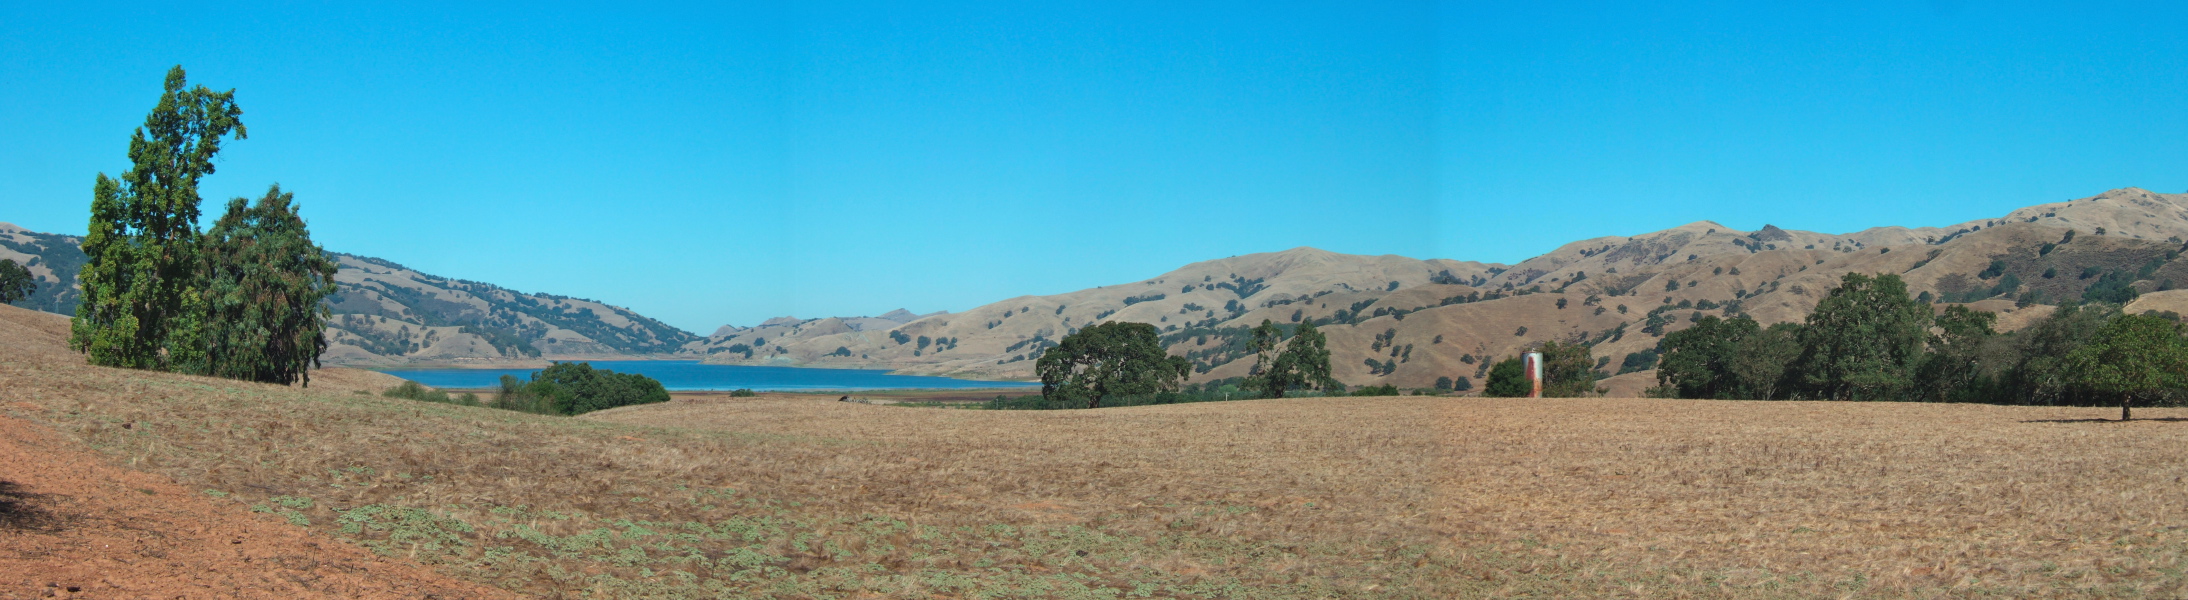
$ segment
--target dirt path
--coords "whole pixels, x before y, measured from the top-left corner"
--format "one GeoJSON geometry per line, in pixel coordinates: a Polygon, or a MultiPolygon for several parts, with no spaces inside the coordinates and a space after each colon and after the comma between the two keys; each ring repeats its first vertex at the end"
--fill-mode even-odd
{"type": "MultiPolygon", "coordinates": [[[[110,466],[80,446],[22,420],[0,416],[0,599],[57,598],[513,598],[509,593],[447,578],[410,563],[373,556],[361,549],[325,538],[178,485],[167,478],[110,466]]],[[[37,410],[24,402],[8,409],[37,410]]]]}

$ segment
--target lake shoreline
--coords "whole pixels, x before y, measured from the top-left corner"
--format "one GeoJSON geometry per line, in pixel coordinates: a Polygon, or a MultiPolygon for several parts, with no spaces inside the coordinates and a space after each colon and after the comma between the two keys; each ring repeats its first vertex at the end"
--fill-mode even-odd
{"type": "MultiPolygon", "coordinates": [[[[647,360],[582,360],[597,369],[648,375],[673,392],[723,392],[741,389],[775,392],[867,392],[881,390],[1026,390],[1039,388],[1038,382],[969,379],[923,375],[903,375],[879,369],[820,369],[786,366],[712,365],[690,360],[655,359],[647,360]]],[[[505,364],[496,366],[436,367],[403,369],[391,368],[376,371],[436,388],[459,390],[498,389],[501,377],[528,379],[543,366],[505,364]]]]}

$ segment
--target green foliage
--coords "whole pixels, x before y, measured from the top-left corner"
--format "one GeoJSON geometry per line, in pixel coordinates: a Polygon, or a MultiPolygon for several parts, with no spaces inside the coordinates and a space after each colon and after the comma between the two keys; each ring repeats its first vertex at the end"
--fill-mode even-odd
{"type": "Polygon", "coordinates": [[[1492,397],[1527,397],[1532,391],[1532,387],[1527,378],[1522,358],[1514,357],[1497,362],[1490,370],[1483,394],[1492,397]]]}
{"type": "Polygon", "coordinates": [[[284,384],[309,381],[309,371],[328,344],[324,335],[326,312],[323,301],[335,291],[336,264],[324,250],[312,242],[305,223],[293,203],[293,196],[274,186],[253,205],[236,197],[203,238],[201,255],[202,299],[199,313],[176,329],[176,343],[170,345],[170,361],[176,370],[226,378],[284,384]]]}
{"type": "Polygon", "coordinates": [[[1586,344],[1551,341],[1543,344],[1538,350],[1543,356],[1543,396],[1548,397],[1584,397],[1592,394],[1597,377],[1595,370],[1595,360],[1586,344]]]}
{"type": "Polygon", "coordinates": [[[1448,376],[1441,376],[1434,382],[1434,388],[1439,391],[1443,392],[1452,391],[1454,384],[1453,379],[1448,376]]]}
{"type": "MultiPolygon", "coordinates": [[[[2133,276],[2123,271],[2111,270],[2104,272],[2097,281],[2084,290],[2082,299],[2087,302],[2103,302],[2123,305],[2132,301],[2139,296],[2139,292],[2132,286],[2133,276]]],[[[2084,278],[2088,278],[2088,271],[2085,270],[2084,278]]]]}
{"type": "Polygon", "coordinates": [[[1656,367],[1659,356],[1658,349],[1653,347],[1627,354],[1621,361],[1621,365],[1616,374],[1623,374],[1648,370],[1656,367]]]}
{"type": "Polygon", "coordinates": [[[756,397],[758,393],[753,390],[746,388],[739,388],[741,389],[732,390],[729,395],[732,397],[756,397]]]}
{"type": "Polygon", "coordinates": [[[19,231],[14,235],[15,239],[0,239],[0,246],[31,257],[22,266],[27,268],[43,266],[52,273],[52,281],[32,280],[36,288],[27,297],[13,302],[16,306],[60,314],[75,314],[80,302],[80,292],[77,279],[87,259],[80,246],[82,240],[74,237],[25,231],[19,231]]]}
{"type": "Polygon", "coordinates": [[[12,304],[28,298],[36,288],[36,282],[28,268],[8,259],[0,259],[0,304],[12,304]]]}
{"type": "Polygon", "coordinates": [[[196,186],[201,177],[215,172],[214,160],[225,137],[246,138],[233,90],[216,93],[202,86],[187,88],[184,71],[178,66],[169,70],[159,102],[132,137],[127,152],[133,166],[115,180],[100,173],[95,182],[87,235],[81,245],[88,259],[79,276],[83,296],[71,326],[71,346],[85,353],[91,365],[165,369],[170,330],[189,313],[200,288],[197,222],[200,200],[196,186]]]}
{"type": "Polygon", "coordinates": [[[1301,323],[1290,340],[1284,340],[1278,327],[1266,319],[1254,329],[1249,346],[1257,355],[1256,363],[1246,387],[1273,398],[1280,398],[1292,390],[1343,390],[1343,385],[1335,380],[1331,374],[1326,337],[1311,323],[1301,323]]]}
{"type": "Polygon", "coordinates": [[[1089,408],[1098,407],[1108,397],[1152,394],[1174,390],[1191,373],[1192,365],[1186,358],[1168,356],[1154,326],[1142,323],[1106,322],[1067,335],[1058,345],[1043,352],[1036,362],[1036,370],[1043,383],[1042,395],[1052,404],[1082,404],[1089,408]]]}
{"type": "Polygon", "coordinates": [[[1895,273],[1872,276],[1849,272],[1808,317],[1801,338],[1802,351],[1796,368],[1816,397],[1837,400],[1882,400],[1900,397],[1913,383],[1913,371],[1921,357],[1930,318],[1929,309],[1908,296],[1904,283],[1895,273]]]}
{"type": "Polygon", "coordinates": [[[1926,401],[1958,402],[1977,401],[1991,394],[1995,378],[1986,365],[1986,353],[1996,347],[1994,326],[1997,316],[1993,313],[1974,310],[1964,306],[1950,306],[1934,318],[1934,324],[1941,332],[1930,335],[1928,341],[1929,352],[1923,359],[1917,371],[1917,398],[1926,401]]]}
{"type": "Polygon", "coordinates": [[[1689,328],[1666,335],[1657,346],[1662,358],[1656,369],[1659,385],[1683,398],[1729,398],[1738,396],[1739,387],[1731,373],[1730,362],[1741,340],[1760,329],[1755,321],[1745,318],[1725,320],[1714,317],[1705,317],[1689,328]]]}
{"type": "Polygon", "coordinates": [[[501,378],[501,391],[495,402],[495,407],[534,413],[573,415],[629,405],[667,402],[670,396],[658,381],[640,374],[625,374],[603,369],[596,369],[583,362],[556,362],[547,368],[533,373],[529,382],[506,375],[501,378]]]}
{"type": "Polygon", "coordinates": [[[2131,406],[2138,397],[2146,400],[2158,397],[2163,392],[2188,386],[2188,340],[2183,340],[2177,323],[2157,315],[2123,315],[2106,324],[2085,344],[2068,355],[2067,362],[2079,383],[2093,390],[2119,398],[2122,421],[2131,419],[2131,406]]]}
{"type": "Polygon", "coordinates": [[[1390,396],[1395,396],[1400,395],[1400,391],[1393,385],[1387,384],[1375,386],[1365,386],[1351,393],[1350,396],[1361,397],[1390,396]]]}

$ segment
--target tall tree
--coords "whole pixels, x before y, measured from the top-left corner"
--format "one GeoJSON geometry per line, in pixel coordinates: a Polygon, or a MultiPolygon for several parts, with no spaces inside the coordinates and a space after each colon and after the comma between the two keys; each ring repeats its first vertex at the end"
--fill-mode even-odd
{"type": "Polygon", "coordinates": [[[204,276],[202,311],[176,328],[177,343],[170,350],[179,370],[229,378],[284,384],[309,381],[309,371],[327,345],[323,332],[327,311],[322,301],[337,290],[333,279],[338,267],[331,256],[313,242],[291,194],[275,185],[253,205],[242,198],[233,199],[205,236],[201,272],[204,276]]]}
{"type": "Polygon", "coordinates": [[[2184,341],[2177,325],[2169,319],[2154,315],[2123,315],[2106,324],[2085,344],[2071,353],[2067,360],[2080,382],[2101,393],[2116,395],[2120,402],[2122,421],[2131,420],[2131,405],[2138,399],[2148,400],[2167,390],[2188,386],[2188,341],[2184,341]]]}
{"type": "Polygon", "coordinates": [[[1803,351],[1795,367],[1818,398],[1836,400],[1890,400],[1904,397],[1913,383],[1913,369],[1920,360],[1930,318],[1929,308],[1908,296],[1903,280],[1897,274],[1882,274],[1874,277],[1849,272],[1808,317],[1802,332],[1803,351]]]}
{"type": "Polygon", "coordinates": [[[88,259],[79,276],[83,296],[72,326],[71,346],[87,354],[91,364],[140,368],[165,368],[162,351],[169,343],[169,327],[198,290],[197,223],[200,200],[196,185],[201,177],[215,172],[214,160],[225,137],[246,138],[233,90],[216,93],[202,86],[188,88],[182,67],[169,70],[160,100],[131,139],[128,154],[133,166],[116,180],[100,174],[95,181],[90,221],[82,247],[88,259]]]}
{"type": "Polygon", "coordinates": [[[1115,396],[1141,395],[1174,390],[1191,373],[1191,362],[1181,357],[1169,356],[1160,341],[1158,331],[1150,324],[1111,321],[1086,328],[1066,336],[1057,345],[1045,351],[1036,362],[1036,370],[1043,383],[1043,396],[1052,403],[1069,406],[1084,402],[1087,408],[1097,408],[1103,399],[1115,396]]]}
{"type": "Polygon", "coordinates": [[[11,304],[29,297],[36,288],[36,282],[28,268],[10,259],[0,259],[0,304],[11,304]]]}
{"type": "Polygon", "coordinates": [[[1251,335],[1248,346],[1255,354],[1255,361],[1247,377],[1246,388],[1260,390],[1272,397],[1282,397],[1282,381],[1270,378],[1271,370],[1276,366],[1277,352],[1282,341],[1281,331],[1267,318],[1262,323],[1251,330],[1251,335]]]}

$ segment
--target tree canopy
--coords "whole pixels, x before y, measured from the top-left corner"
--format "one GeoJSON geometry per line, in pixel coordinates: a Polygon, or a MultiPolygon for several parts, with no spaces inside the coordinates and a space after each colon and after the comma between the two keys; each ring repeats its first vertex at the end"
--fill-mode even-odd
{"type": "Polygon", "coordinates": [[[1803,352],[1797,360],[1805,382],[1820,398],[1839,400],[1880,400],[1897,398],[1913,384],[1913,371],[1922,354],[1930,320],[1930,308],[1911,299],[1902,280],[1896,273],[1873,276],[1849,272],[1808,317],[1802,332],[1803,352]]]}
{"type": "Polygon", "coordinates": [[[2068,355],[2067,360],[2080,383],[2100,392],[2119,397],[2122,421],[2131,419],[2131,404],[2138,398],[2149,399],[2164,390],[2188,386],[2188,342],[2182,338],[2177,324],[2166,318],[2153,315],[2123,315],[2104,325],[2088,342],[2068,355]]]}
{"type": "Polygon", "coordinates": [[[1047,349],[1036,362],[1036,371],[1043,383],[1042,394],[1048,402],[1097,408],[1104,398],[1173,391],[1191,372],[1191,362],[1181,357],[1169,356],[1160,342],[1159,333],[1152,324],[1111,321],[1086,328],[1066,336],[1054,347],[1047,349]]]}
{"type": "Polygon", "coordinates": [[[1575,342],[1563,342],[1552,341],[1543,343],[1538,351],[1543,354],[1543,396],[1548,397],[1584,397],[1594,393],[1596,378],[1591,350],[1587,345],[1575,342]]]}
{"type": "Polygon", "coordinates": [[[1496,362],[1489,371],[1483,394],[1490,397],[1527,397],[1532,391],[1532,385],[1528,381],[1523,360],[1517,356],[1496,362]]]}
{"type": "Polygon", "coordinates": [[[88,232],[81,246],[88,258],[79,275],[82,295],[70,343],[86,354],[93,365],[164,369],[170,330],[199,290],[197,221],[200,201],[197,186],[200,178],[215,172],[214,160],[225,137],[246,138],[233,90],[222,92],[187,85],[184,71],[178,65],[167,73],[162,97],[130,141],[128,154],[132,167],[115,180],[100,173],[95,181],[88,232]]]}
{"type": "Polygon", "coordinates": [[[203,246],[203,317],[177,330],[189,340],[170,351],[190,355],[178,365],[182,370],[221,377],[286,384],[309,379],[308,370],[327,345],[323,332],[327,311],[322,302],[335,291],[336,264],[329,254],[313,243],[291,195],[275,185],[253,205],[237,197],[206,234],[203,246]]]}
{"type": "Polygon", "coordinates": [[[1280,330],[1267,319],[1253,330],[1250,346],[1258,355],[1248,386],[1271,398],[1281,398],[1289,391],[1297,389],[1324,390],[1342,390],[1344,386],[1331,375],[1326,337],[1310,322],[1303,322],[1289,340],[1282,339],[1280,330]]]}
{"type": "Polygon", "coordinates": [[[10,259],[0,259],[0,304],[11,304],[29,297],[36,288],[36,282],[28,268],[10,259]]]}

